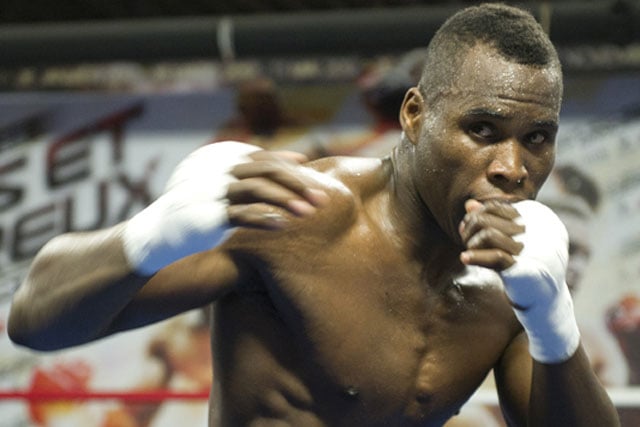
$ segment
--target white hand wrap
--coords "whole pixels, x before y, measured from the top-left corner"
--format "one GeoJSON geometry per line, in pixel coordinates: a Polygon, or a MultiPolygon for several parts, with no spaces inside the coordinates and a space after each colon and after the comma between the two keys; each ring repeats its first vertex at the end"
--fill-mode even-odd
{"type": "Polygon", "coordinates": [[[523,326],[528,336],[530,353],[535,360],[544,363],[558,363],[569,359],[579,347],[580,336],[573,310],[573,304],[568,287],[565,282],[565,275],[568,258],[568,235],[565,227],[556,215],[547,207],[537,202],[528,200],[514,204],[526,229],[524,233],[513,237],[524,244],[524,249],[517,257],[514,265],[500,273],[509,299],[517,306],[514,310],[518,319],[523,326]]]}
{"type": "Polygon", "coordinates": [[[175,261],[192,254],[213,248],[224,240],[230,227],[226,210],[229,201],[225,197],[229,184],[235,180],[228,172],[237,164],[249,161],[247,155],[260,149],[251,145],[229,141],[207,145],[196,150],[180,162],[172,174],[162,195],[146,208],[127,221],[123,233],[123,242],[125,253],[130,264],[139,274],[150,275],[175,261]]]}

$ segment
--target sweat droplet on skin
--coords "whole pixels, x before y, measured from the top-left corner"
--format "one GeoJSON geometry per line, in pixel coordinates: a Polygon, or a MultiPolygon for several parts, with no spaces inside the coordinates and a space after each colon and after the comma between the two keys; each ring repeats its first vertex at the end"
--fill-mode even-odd
{"type": "Polygon", "coordinates": [[[354,386],[350,386],[346,388],[345,393],[348,397],[353,398],[354,398],[358,397],[359,393],[359,390],[354,386]]]}

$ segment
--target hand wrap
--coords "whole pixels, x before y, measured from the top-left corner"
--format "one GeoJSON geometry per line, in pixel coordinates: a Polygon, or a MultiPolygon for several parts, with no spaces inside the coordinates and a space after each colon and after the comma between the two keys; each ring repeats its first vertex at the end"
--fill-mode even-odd
{"type": "Polygon", "coordinates": [[[556,215],[547,207],[535,201],[529,200],[513,204],[521,216],[517,221],[522,221],[526,228],[525,232],[513,238],[523,243],[525,248],[515,257],[516,263],[500,273],[504,283],[507,295],[513,304],[515,313],[528,335],[530,353],[535,360],[544,363],[558,363],[569,359],[575,352],[579,345],[580,337],[573,310],[573,304],[565,278],[568,256],[568,235],[565,227],[556,215]]]}
{"type": "Polygon", "coordinates": [[[228,173],[237,164],[249,161],[248,154],[260,149],[251,145],[229,141],[207,145],[194,151],[178,164],[171,176],[162,195],[146,208],[127,221],[122,235],[125,254],[131,266],[139,273],[150,276],[166,266],[186,256],[213,248],[224,240],[230,227],[226,209],[228,205],[226,194],[229,184],[236,179],[228,173]]]}

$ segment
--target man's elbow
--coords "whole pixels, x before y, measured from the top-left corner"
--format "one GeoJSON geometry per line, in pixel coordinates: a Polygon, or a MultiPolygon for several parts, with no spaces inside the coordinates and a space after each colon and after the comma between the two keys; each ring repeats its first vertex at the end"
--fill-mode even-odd
{"type": "Polygon", "coordinates": [[[7,326],[7,333],[11,341],[16,345],[40,352],[50,352],[80,346],[100,339],[118,331],[112,330],[97,334],[92,330],[85,328],[85,323],[78,321],[69,321],[57,318],[41,317],[39,311],[30,307],[22,307],[18,305],[12,305],[7,326]]]}
{"type": "Polygon", "coordinates": [[[43,351],[48,351],[55,350],[46,345],[45,345],[42,339],[35,334],[30,333],[19,326],[15,326],[20,322],[9,320],[7,332],[10,339],[16,345],[34,350],[43,351]]]}
{"type": "Polygon", "coordinates": [[[34,313],[26,307],[22,307],[20,302],[14,299],[8,320],[7,329],[7,333],[11,341],[16,345],[39,351],[51,351],[58,350],[65,347],[60,339],[57,339],[56,334],[37,326],[37,322],[33,319],[34,313]]]}
{"type": "Polygon", "coordinates": [[[59,350],[71,347],[77,345],[76,343],[66,343],[65,340],[55,334],[42,332],[38,333],[17,327],[14,322],[9,322],[8,329],[8,335],[11,341],[18,346],[24,347],[35,351],[46,352],[59,350]]]}

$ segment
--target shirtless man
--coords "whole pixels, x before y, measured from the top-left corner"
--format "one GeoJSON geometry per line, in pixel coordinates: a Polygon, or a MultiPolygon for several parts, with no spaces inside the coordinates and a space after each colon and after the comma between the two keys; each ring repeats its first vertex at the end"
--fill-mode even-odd
{"type": "Polygon", "coordinates": [[[468,8],[450,19],[432,40],[420,86],[408,91],[400,113],[404,136],[389,158],[379,159],[327,158],[305,165],[250,146],[219,142],[196,151],[177,168],[164,195],[132,219],[107,230],[57,237],[44,247],[34,261],[28,277],[15,294],[9,326],[11,337],[18,343],[42,350],[71,346],[164,319],[193,308],[212,303],[215,375],[210,426],[439,426],[455,414],[493,367],[503,411],[513,426],[619,426],[615,409],[595,376],[581,347],[564,278],[566,234],[535,202],[516,202],[534,197],[552,168],[562,85],[559,62],[550,41],[531,16],[504,5],[468,8]],[[229,237],[228,224],[239,226],[229,237]],[[543,214],[546,225],[533,220],[543,214]],[[223,167],[236,165],[229,174],[223,167]]]}

